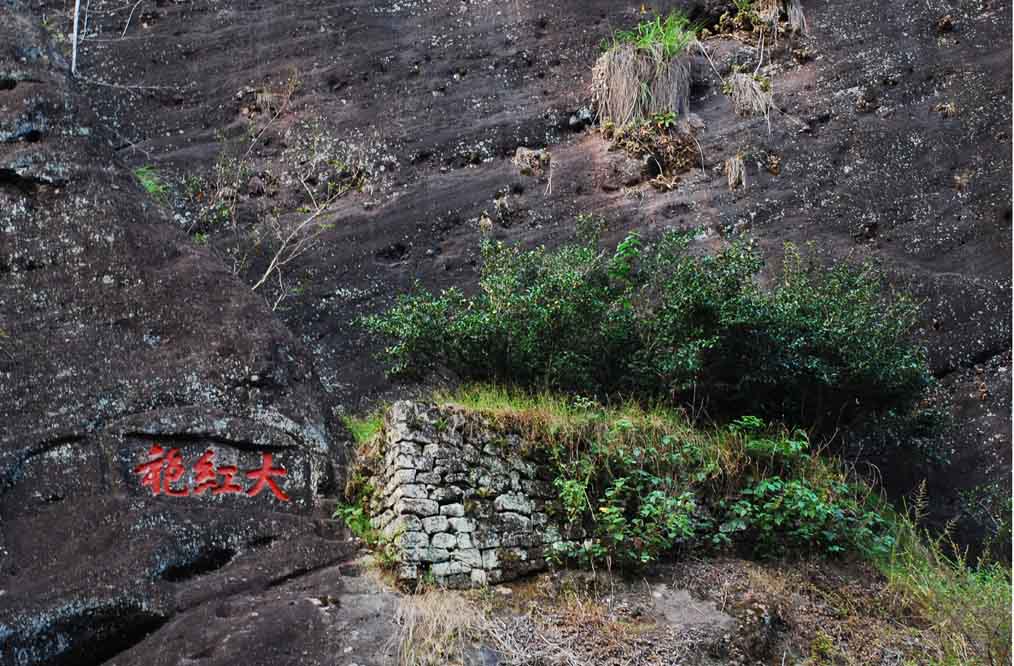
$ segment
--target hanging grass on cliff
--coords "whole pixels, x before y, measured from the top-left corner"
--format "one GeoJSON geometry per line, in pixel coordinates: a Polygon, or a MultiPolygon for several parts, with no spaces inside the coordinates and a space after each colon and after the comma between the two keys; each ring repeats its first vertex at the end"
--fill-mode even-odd
{"type": "Polygon", "coordinates": [[[552,251],[542,248],[527,250],[486,239],[482,245],[483,262],[478,288],[472,297],[454,288],[435,294],[420,289],[401,297],[388,311],[364,319],[365,328],[388,341],[382,356],[392,375],[419,376],[436,367],[445,367],[463,378],[608,396],[629,396],[706,406],[712,416],[750,414],[821,430],[865,413],[889,409],[904,410],[917,402],[930,380],[923,350],[909,341],[918,306],[902,294],[884,294],[882,277],[869,266],[841,265],[828,269],[808,263],[795,247],[787,245],[782,268],[770,288],[760,288],[756,279],[763,262],[750,245],[734,244],[715,255],[698,256],[689,251],[689,235],[670,231],[650,244],[631,234],[611,254],[600,249],[594,241],[573,243],[552,251]]]}
{"type": "Polygon", "coordinates": [[[645,121],[660,114],[673,113],[684,114],[688,112],[691,81],[691,63],[687,52],[696,41],[696,28],[684,14],[673,12],[664,18],[658,17],[640,24],[632,30],[615,32],[612,43],[599,59],[593,69],[593,96],[601,118],[620,128],[645,121]]]}

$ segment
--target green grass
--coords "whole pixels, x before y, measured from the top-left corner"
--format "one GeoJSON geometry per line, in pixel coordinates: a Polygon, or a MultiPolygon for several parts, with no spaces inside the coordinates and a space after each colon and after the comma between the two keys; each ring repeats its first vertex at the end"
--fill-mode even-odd
{"type": "Polygon", "coordinates": [[[638,24],[633,30],[615,32],[612,44],[631,44],[640,50],[649,52],[660,58],[670,59],[682,53],[696,41],[697,28],[686,15],[679,12],[673,12],[664,18],[657,16],[653,19],[638,24]]]}
{"type": "Polygon", "coordinates": [[[913,614],[927,626],[934,648],[930,663],[941,666],[994,666],[1011,663],[1011,565],[985,559],[969,562],[962,550],[945,535],[935,537],[917,526],[920,509],[916,507],[916,517],[884,510],[891,523],[895,545],[889,554],[873,560],[887,580],[888,589],[894,594],[900,606],[913,614]]]}
{"type": "Polygon", "coordinates": [[[357,444],[364,444],[368,442],[381,430],[383,423],[383,414],[378,411],[366,416],[361,417],[349,416],[343,418],[343,423],[353,435],[354,439],[357,444]]]}
{"type": "Polygon", "coordinates": [[[165,198],[168,193],[168,189],[160,175],[152,165],[145,165],[134,170],[134,174],[137,179],[146,192],[155,198],[161,200],[165,198]]]}

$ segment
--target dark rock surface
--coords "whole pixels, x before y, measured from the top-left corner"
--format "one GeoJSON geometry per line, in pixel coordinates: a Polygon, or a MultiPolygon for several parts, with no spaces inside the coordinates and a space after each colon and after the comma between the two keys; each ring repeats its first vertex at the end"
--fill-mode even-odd
{"type": "Polygon", "coordinates": [[[251,663],[331,663],[302,658],[293,646],[312,636],[330,649],[314,651],[318,660],[347,639],[333,629],[349,617],[348,611],[312,603],[325,590],[338,600],[345,585],[340,565],[356,551],[343,527],[330,520],[318,497],[333,494],[342,471],[345,436],[313,371],[313,361],[303,346],[254,294],[209,252],[195,248],[138,187],[127,168],[114,164],[102,122],[67,81],[65,62],[26,5],[0,4],[0,354],[0,664],[95,664],[116,656],[118,663],[179,663],[206,648],[204,663],[225,663],[237,654],[227,638],[260,626],[260,632],[241,641],[251,663]],[[174,497],[149,493],[133,470],[155,444],[179,449],[188,473],[170,488],[196,487],[191,467],[205,450],[238,467],[243,490],[254,487],[242,472],[260,467],[262,452],[272,453],[273,467],[287,470],[277,481],[289,501],[280,501],[270,492],[174,497]],[[165,625],[168,632],[180,623],[198,628],[207,645],[194,635],[181,642],[158,637],[157,659],[149,646],[133,656],[121,653],[165,625]],[[256,606],[264,620],[250,623],[256,606]]]}
{"type": "MultiPolygon", "coordinates": [[[[926,477],[939,521],[958,515],[969,538],[981,533],[959,492],[990,487],[1009,495],[1011,331],[1011,7],[1009,2],[804,0],[811,35],[775,56],[769,75],[781,110],[771,121],[737,116],[715,80],[696,85],[692,102],[706,163],[667,193],[642,185],[603,188],[619,160],[599,135],[570,119],[589,104],[590,69],[603,38],[638,21],[641,2],[589,1],[414,0],[264,3],[206,0],[133,3],[92,0],[76,81],[68,78],[69,5],[61,0],[0,0],[0,663],[139,663],[222,663],[242,652],[250,663],[335,663],[347,627],[369,614],[363,599],[319,606],[303,597],[362,594],[360,578],[342,578],[340,564],[352,555],[344,533],[328,521],[319,496],[334,495],[343,469],[345,435],[336,414],[410,392],[386,381],[371,355],[380,345],[352,324],[419,280],[430,287],[473,284],[483,213],[496,237],[549,246],[571,238],[577,213],[601,214],[609,221],[607,243],[634,229],[650,237],[666,226],[698,227],[704,248],[748,232],[776,264],[784,241],[806,244],[821,262],[872,259],[887,270],[894,284],[925,300],[921,332],[941,385],[932,400],[956,418],[935,443],[950,452],[951,465],[913,464],[907,455],[877,460],[894,493],[907,494],[926,477]],[[337,136],[365,147],[373,164],[372,191],[340,200],[320,244],[292,265],[299,286],[276,311],[249,288],[268,260],[258,254],[244,270],[233,271],[226,252],[257,232],[266,209],[296,207],[300,191],[277,180],[286,146],[302,123],[317,117],[337,136]],[[259,497],[171,498],[146,495],[132,471],[155,441],[179,447],[188,466],[209,446],[249,470],[267,450],[290,471],[291,504],[259,497]],[[249,143],[252,178],[244,181],[234,224],[208,229],[208,245],[193,243],[173,183],[212,172],[221,151],[249,143]],[[280,90],[295,73],[300,83],[289,105],[250,142],[248,89],[280,90]],[[512,161],[518,146],[549,149],[553,168],[542,175],[522,175],[512,161]],[[174,190],[163,198],[146,195],[130,172],[147,164],[159,169],[174,190]],[[730,193],[721,170],[724,158],[747,154],[748,187],[730,193]]],[[[713,42],[720,71],[752,53],[752,45],[713,42]]],[[[660,2],[658,10],[681,6],[712,21],[728,2],[660,2]]]]}

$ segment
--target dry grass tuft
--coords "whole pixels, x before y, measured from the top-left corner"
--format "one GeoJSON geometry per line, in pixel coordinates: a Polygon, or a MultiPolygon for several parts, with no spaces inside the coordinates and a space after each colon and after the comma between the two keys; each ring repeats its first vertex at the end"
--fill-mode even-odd
{"type": "Polygon", "coordinates": [[[691,59],[685,53],[668,58],[660,51],[649,51],[637,48],[634,44],[617,44],[600,57],[593,69],[593,97],[601,118],[610,120],[619,128],[646,121],[657,115],[672,112],[688,114],[691,83],[691,59]]]}
{"type": "Polygon", "coordinates": [[[801,5],[801,0],[785,0],[786,13],[788,21],[792,28],[796,31],[805,34],[808,29],[807,21],[801,5]]]}
{"type": "Polygon", "coordinates": [[[588,594],[571,592],[556,596],[535,599],[518,614],[491,617],[486,626],[486,635],[499,654],[501,664],[508,666],[585,666],[591,664],[606,666],[688,663],[691,656],[707,650],[715,644],[716,635],[712,628],[701,626],[677,626],[658,621],[654,616],[640,614],[652,605],[651,601],[638,602],[639,594],[619,589],[611,591],[602,590],[588,594]],[[634,617],[633,607],[641,607],[634,617]]]}
{"type": "Polygon", "coordinates": [[[395,617],[398,630],[394,638],[399,666],[442,666],[455,663],[464,663],[466,647],[481,634],[482,616],[462,595],[447,590],[435,590],[418,594],[401,597],[395,617]]]}
{"type": "Polygon", "coordinates": [[[753,9],[758,19],[769,27],[777,32],[778,22],[783,12],[790,27],[795,31],[805,33],[807,29],[807,24],[800,0],[756,0],[753,9]]]}
{"type": "Polygon", "coordinates": [[[747,182],[746,179],[745,164],[742,154],[738,154],[725,161],[725,174],[726,174],[730,191],[734,191],[739,187],[746,187],[747,182]]]}
{"type": "Polygon", "coordinates": [[[737,72],[727,78],[725,84],[725,91],[731,98],[736,111],[741,115],[763,115],[770,122],[770,113],[774,106],[770,84],[766,79],[753,75],[737,72]]]}
{"type": "Polygon", "coordinates": [[[754,11],[759,19],[770,26],[776,27],[782,8],[782,0],[756,0],[754,7],[754,11]]]}

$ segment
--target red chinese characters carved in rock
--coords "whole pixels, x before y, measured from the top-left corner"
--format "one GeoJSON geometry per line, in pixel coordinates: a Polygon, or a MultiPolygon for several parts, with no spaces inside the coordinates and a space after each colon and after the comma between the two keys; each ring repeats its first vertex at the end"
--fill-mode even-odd
{"type": "MultiPolygon", "coordinates": [[[[202,454],[194,466],[194,495],[200,495],[207,491],[214,495],[232,493],[256,496],[266,488],[280,501],[286,502],[291,500],[276,481],[274,477],[284,477],[288,474],[283,467],[273,467],[273,457],[271,453],[262,453],[261,468],[245,471],[242,475],[235,465],[214,466],[214,451],[209,449],[202,454]],[[250,488],[246,489],[233,479],[238,476],[244,476],[255,481],[250,488]]],[[[167,450],[155,443],[148,452],[148,461],[134,468],[134,473],[141,476],[140,485],[149,489],[153,495],[164,494],[168,496],[180,497],[189,495],[191,489],[187,486],[179,487],[179,483],[186,471],[178,448],[167,450]]]]}
{"type": "Polygon", "coordinates": [[[185,496],[189,494],[189,488],[174,489],[171,484],[176,483],[181,479],[185,472],[181,456],[178,449],[172,449],[166,451],[156,443],[148,452],[149,461],[136,467],[133,472],[142,475],[141,485],[149,488],[154,496],[162,492],[170,496],[185,496]]]}

